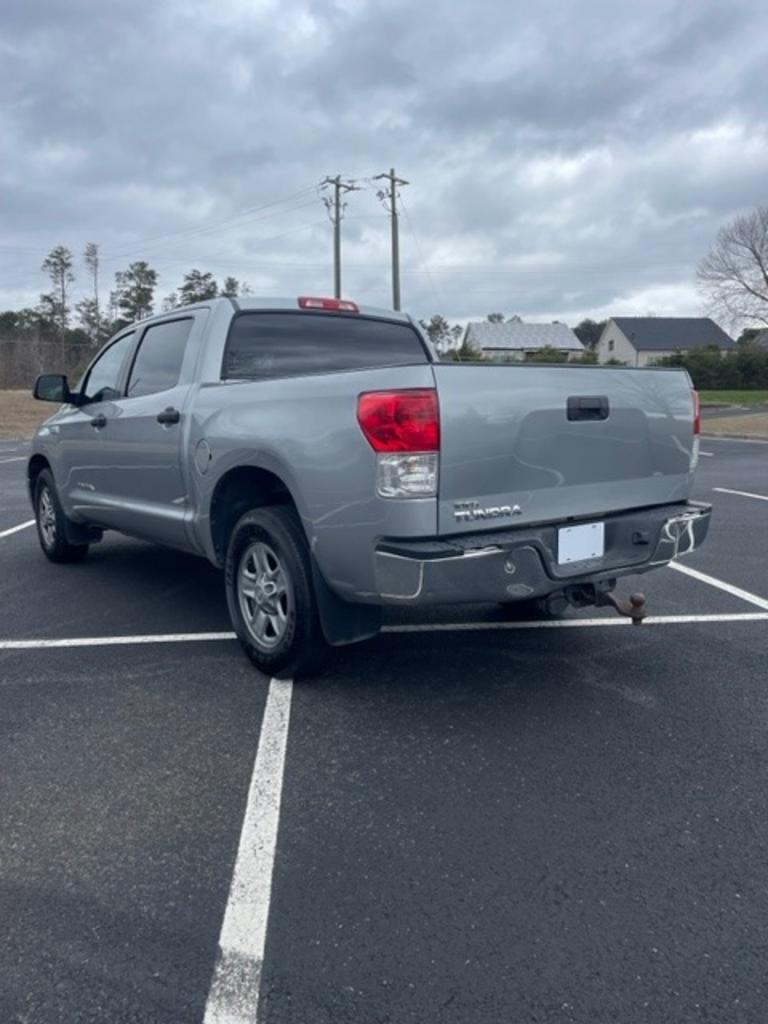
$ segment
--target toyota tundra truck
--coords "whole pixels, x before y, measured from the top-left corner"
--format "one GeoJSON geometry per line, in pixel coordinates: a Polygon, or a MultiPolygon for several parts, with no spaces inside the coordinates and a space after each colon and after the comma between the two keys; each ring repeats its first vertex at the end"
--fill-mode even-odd
{"type": "MultiPolygon", "coordinates": [[[[371,637],[380,629],[383,608],[448,603],[534,603],[548,608],[616,602],[613,592],[619,578],[660,568],[702,544],[712,508],[689,500],[698,454],[699,413],[697,396],[685,371],[568,364],[442,362],[411,316],[336,299],[303,297],[296,299],[217,299],[144,320],[120,331],[101,349],[74,390],[63,375],[39,376],[34,395],[61,406],[36,434],[28,464],[28,484],[42,550],[53,563],[78,562],[107,529],[196,554],[223,569],[229,611],[236,634],[257,668],[274,677],[309,675],[326,648],[371,637]]],[[[643,617],[638,597],[631,614],[643,617]]]]}

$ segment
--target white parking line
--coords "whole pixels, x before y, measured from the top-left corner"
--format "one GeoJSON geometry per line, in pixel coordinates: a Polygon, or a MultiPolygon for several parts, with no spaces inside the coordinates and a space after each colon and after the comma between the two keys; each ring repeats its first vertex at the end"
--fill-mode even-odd
{"type": "Polygon", "coordinates": [[[731,437],[727,435],[718,434],[712,435],[702,434],[701,438],[706,441],[725,442],[732,443],[749,444],[768,445],[768,440],[754,438],[736,437],[731,437]]]}
{"type": "Polygon", "coordinates": [[[699,581],[710,585],[765,610],[768,610],[768,600],[714,577],[708,575],[678,562],[670,562],[669,567],[699,581]]]}
{"type": "Polygon", "coordinates": [[[0,640],[0,649],[21,650],[55,648],[72,648],[170,643],[190,642],[201,641],[206,642],[223,640],[228,641],[236,638],[234,632],[199,632],[201,633],[113,636],[66,638],[54,639],[0,640]]]}
{"type": "Polygon", "coordinates": [[[234,870],[220,935],[216,965],[205,1009],[204,1024],[253,1024],[257,1019],[260,985],[269,912],[292,694],[292,682],[271,679],[246,806],[234,870]]]}
{"type": "Polygon", "coordinates": [[[757,500],[768,501],[768,496],[732,489],[720,487],[714,487],[713,490],[717,492],[757,499],[757,500]]]}
{"type": "MultiPolygon", "coordinates": [[[[233,632],[202,632],[198,633],[110,636],[49,639],[0,639],[0,650],[34,650],[64,648],[77,648],[174,643],[231,641],[237,639],[233,632]]],[[[562,619],[444,623],[404,624],[384,626],[381,633],[397,634],[419,632],[464,632],[516,630],[594,628],[632,626],[631,620],[624,617],[562,619]]],[[[643,622],[644,626],[662,626],[683,624],[745,622],[768,620],[768,600],[758,606],[767,608],[765,612],[713,613],[649,616],[643,622]]],[[[746,592],[733,588],[728,591],[742,597],[746,592]]],[[[746,599],[757,603],[763,600],[750,594],[746,599]]],[[[705,583],[713,578],[707,577],[705,583]]]]}
{"type": "Polygon", "coordinates": [[[710,452],[700,451],[699,454],[700,456],[709,457],[713,457],[714,453],[710,452]]]}
{"type": "MultiPolygon", "coordinates": [[[[563,619],[526,621],[459,623],[442,623],[384,626],[381,632],[390,633],[507,630],[569,628],[588,628],[631,626],[633,622],[628,618],[624,617],[606,618],[563,619]]],[[[713,613],[683,615],[649,616],[643,620],[643,626],[665,625],[716,622],[738,622],[768,620],[768,613],[713,613]]]]}
{"type": "Polygon", "coordinates": [[[12,457],[10,458],[0,458],[0,464],[4,464],[21,461],[26,461],[26,457],[12,457]]]}
{"type": "Polygon", "coordinates": [[[0,532],[0,539],[1,539],[33,526],[35,523],[35,519],[27,521],[18,525],[0,532]]]}

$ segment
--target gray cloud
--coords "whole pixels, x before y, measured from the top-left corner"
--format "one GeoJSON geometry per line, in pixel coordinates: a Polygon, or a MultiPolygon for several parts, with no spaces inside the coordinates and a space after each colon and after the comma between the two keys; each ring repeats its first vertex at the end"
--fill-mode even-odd
{"type": "MultiPolygon", "coordinates": [[[[33,302],[46,283],[38,268],[46,251],[60,242],[79,252],[87,240],[100,241],[108,274],[143,256],[161,272],[161,294],[172,289],[191,265],[248,279],[255,287],[283,294],[329,289],[330,227],[312,186],[330,172],[367,178],[393,165],[412,183],[403,190],[402,250],[404,302],[416,313],[468,317],[496,309],[544,318],[615,312],[696,312],[693,271],[723,220],[766,199],[768,175],[768,70],[763,47],[768,17],[760,0],[730,2],[650,0],[630,12],[604,0],[542,0],[534,6],[484,0],[470,6],[453,2],[245,0],[71,1],[4,5],[0,14],[0,214],[0,307],[33,302]]],[[[371,188],[350,195],[344,234],[345,290],[364,301],[388,303],[388,225],[371,188]]]]}

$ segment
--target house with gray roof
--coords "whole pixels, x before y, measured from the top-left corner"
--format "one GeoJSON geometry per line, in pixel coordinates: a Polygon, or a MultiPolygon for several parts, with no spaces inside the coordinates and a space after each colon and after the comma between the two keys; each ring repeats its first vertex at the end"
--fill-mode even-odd
{"type": "Polygon", "coordinates": [[[604,363],[614,359],[631,366],[646,366],[664,357],[697,349],[714,346],[725,352],[735,349],[735,343],[711,318],[679,317],[615,317],[608,320],[596,347],[599,362],[604,363]]]}
{"type": "Polygon", "coordinates": [[[521,321],[509,322],[483,322],[469,322],[466,328],[464,338],[465,342],[480,351],[489,358],[518,360],[533,359],[538,351],[547,347],[556,349],[569,358],[581,355],[584,351],[583,345],[567,325],[560,323],[543,324],[527,323],[521,321]]]}

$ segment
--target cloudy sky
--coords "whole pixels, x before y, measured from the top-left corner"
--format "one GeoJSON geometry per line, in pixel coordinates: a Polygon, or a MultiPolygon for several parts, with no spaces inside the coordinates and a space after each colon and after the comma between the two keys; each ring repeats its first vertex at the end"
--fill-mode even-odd
{"type": "Polygon", "coordinates": [[[692,275],[720,226],[739,212],[768,201],[768,5],[762,0],[648,0],[630,5],[611,0],[474,0],[472,4],[442,0],[214,0],[0,0],[0,309],[34,304],[48,284],[39,264],[53,245],[65,244],[79,255],[88,240],[101,244],[104,283],[134,259],[145,259],[160,272],[159,300],[193,267],[236,276],[262,294],[332,293],[331,228],[316,187],[327,174],[355,178],[363,190],[350,194],[344,227],[344,294],[384,306],[390,301],[388,219],[368,180],[392,166],[410,183],[402,189],[401,245],[403,306],[421,317],[439,311],[453,320],[499,311],[536,321],[614,314],[696,314],[702,310],[692,275]]]}

